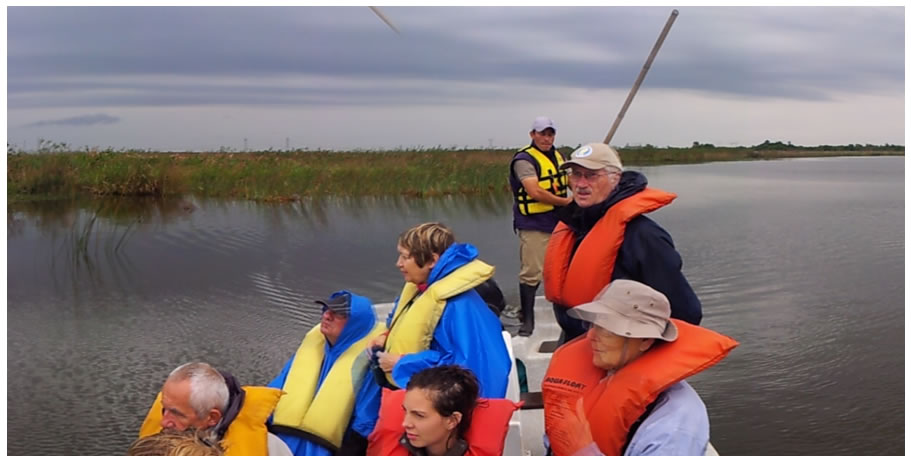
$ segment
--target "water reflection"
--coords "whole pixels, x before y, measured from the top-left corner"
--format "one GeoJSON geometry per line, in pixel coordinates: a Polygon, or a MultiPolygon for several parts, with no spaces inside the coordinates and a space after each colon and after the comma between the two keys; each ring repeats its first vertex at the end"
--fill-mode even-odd
{"type": "Polygon", "coordinates": [[[132,279],[135,267],[126,249],[132,237],[139,228],[151,223],[160,226],[165,226],[184,218],[195,210],[193,202],[187,199],[118,198],[84,199],[75,200],[26,202],[11,204],[8,209],[8,240],[22,236],[32,227],[43,244],[37,254],[41,260],[46,260],[54,293],[70,293],[77,296],[81,290],[92,289],[104,290],[108,288],[123,289],[123,281],[132,279]]]}
{"type": "MultiPolygon", "coordinates": [[[[179,266],[197,264],[186,259],[229,267],[239,259],[248,264],[263,261],[281,266],[291,258],[329,260],[331,256],[323,254],[342,239],[350,240],[353,246],[365,245],[368,253],[378,251],[381,247],[393,247],[397,234],[417,222],[470,216],[479,221],[501,216],[512,206],[509,194],[490,194],[470,197],[438,197],[422,199],[399,197],[330,197],[308,198],[286,203],[262,203],[189,197],[177,199],[111,198],[11,203],[8,213],[8,240],[23,240],[16,244],[42,262],[20,268],[14,282],[42,279],[42,267],[50,271],[51,292],[64,298],[83,292],[112,290],[123,292],[143,289],[145,279],[168,280],[167,274],[148,272],[149,256],[170,261],[179,266]],[[378,228],[383,237],[366,235],[366,230],[378,228]]],[[[251,276],[264,291],[289,289],[267,289],[271,271],[263,271],[251,276]]],[[[216,281],[229,276],[200,267],[200,278],[216,281]]],[[[17,285],[13,295],[36,288],[33,284],[17,285]]],[[[177,280],[166,285],[186,285],[177,280]]]]}

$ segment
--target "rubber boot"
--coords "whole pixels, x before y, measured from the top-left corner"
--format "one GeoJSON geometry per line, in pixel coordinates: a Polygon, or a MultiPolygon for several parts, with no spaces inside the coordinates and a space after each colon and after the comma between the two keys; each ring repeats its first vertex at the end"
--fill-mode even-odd
{"type": "Polygon", "coordinates": [[[520,283],[520,320],[522,324],[518,332],[518,336],[531,336],[534,329],[534,314],[535,298],[538,285],[528,285],[520,283]]]}

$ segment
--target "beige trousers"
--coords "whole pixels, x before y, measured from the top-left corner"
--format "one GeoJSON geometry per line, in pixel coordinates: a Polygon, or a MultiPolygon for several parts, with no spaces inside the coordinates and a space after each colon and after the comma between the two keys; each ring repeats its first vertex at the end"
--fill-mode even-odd
{"type": "Polygon", "coordinates": [[[542,279],[543,267],[546,250],[551,234],[545,232],[530,230],[518,230],[518,234],[520,242],[519,250],[521,266],[520,265],[519,279],[519,283],[533,286],[539,284],[542,279]]]}

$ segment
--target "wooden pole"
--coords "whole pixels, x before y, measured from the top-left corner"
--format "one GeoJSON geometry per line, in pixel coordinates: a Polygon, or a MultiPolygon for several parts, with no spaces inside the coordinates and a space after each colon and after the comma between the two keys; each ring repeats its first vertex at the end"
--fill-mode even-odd
{"type": "Polygon", "coordinates": [[[400,34],[400,32],[392,23],[378,8],[373,6],[369,6],[370,9],[384,22],[394,31],[398,34],[400,34]]]}
{"type": "Polygon", "coordinates": [[[669,17],[652,50],[638,76],[626,100],[613,124],[604,140],[604,144],[609,144],[626,112],[646,75],[650,67],[678,14],[678,10],[674,9],[669,17]]]}

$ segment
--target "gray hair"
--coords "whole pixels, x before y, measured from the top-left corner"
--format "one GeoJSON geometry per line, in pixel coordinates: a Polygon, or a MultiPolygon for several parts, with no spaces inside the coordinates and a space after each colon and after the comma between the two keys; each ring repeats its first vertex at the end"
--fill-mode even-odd
{"type": "Polygon", "coordinates": [[[190,380],[190,395],[189,404],[194,410],[199,418],[204,418],[212,408],[216,408],[223,414],[227,409],[229,401],[229,394],[228,387],[223,376],[209,364],[202,362],[191,362],[182,365],[173,370],[169,375],[167,381],[179,381],[190,380]]]}

